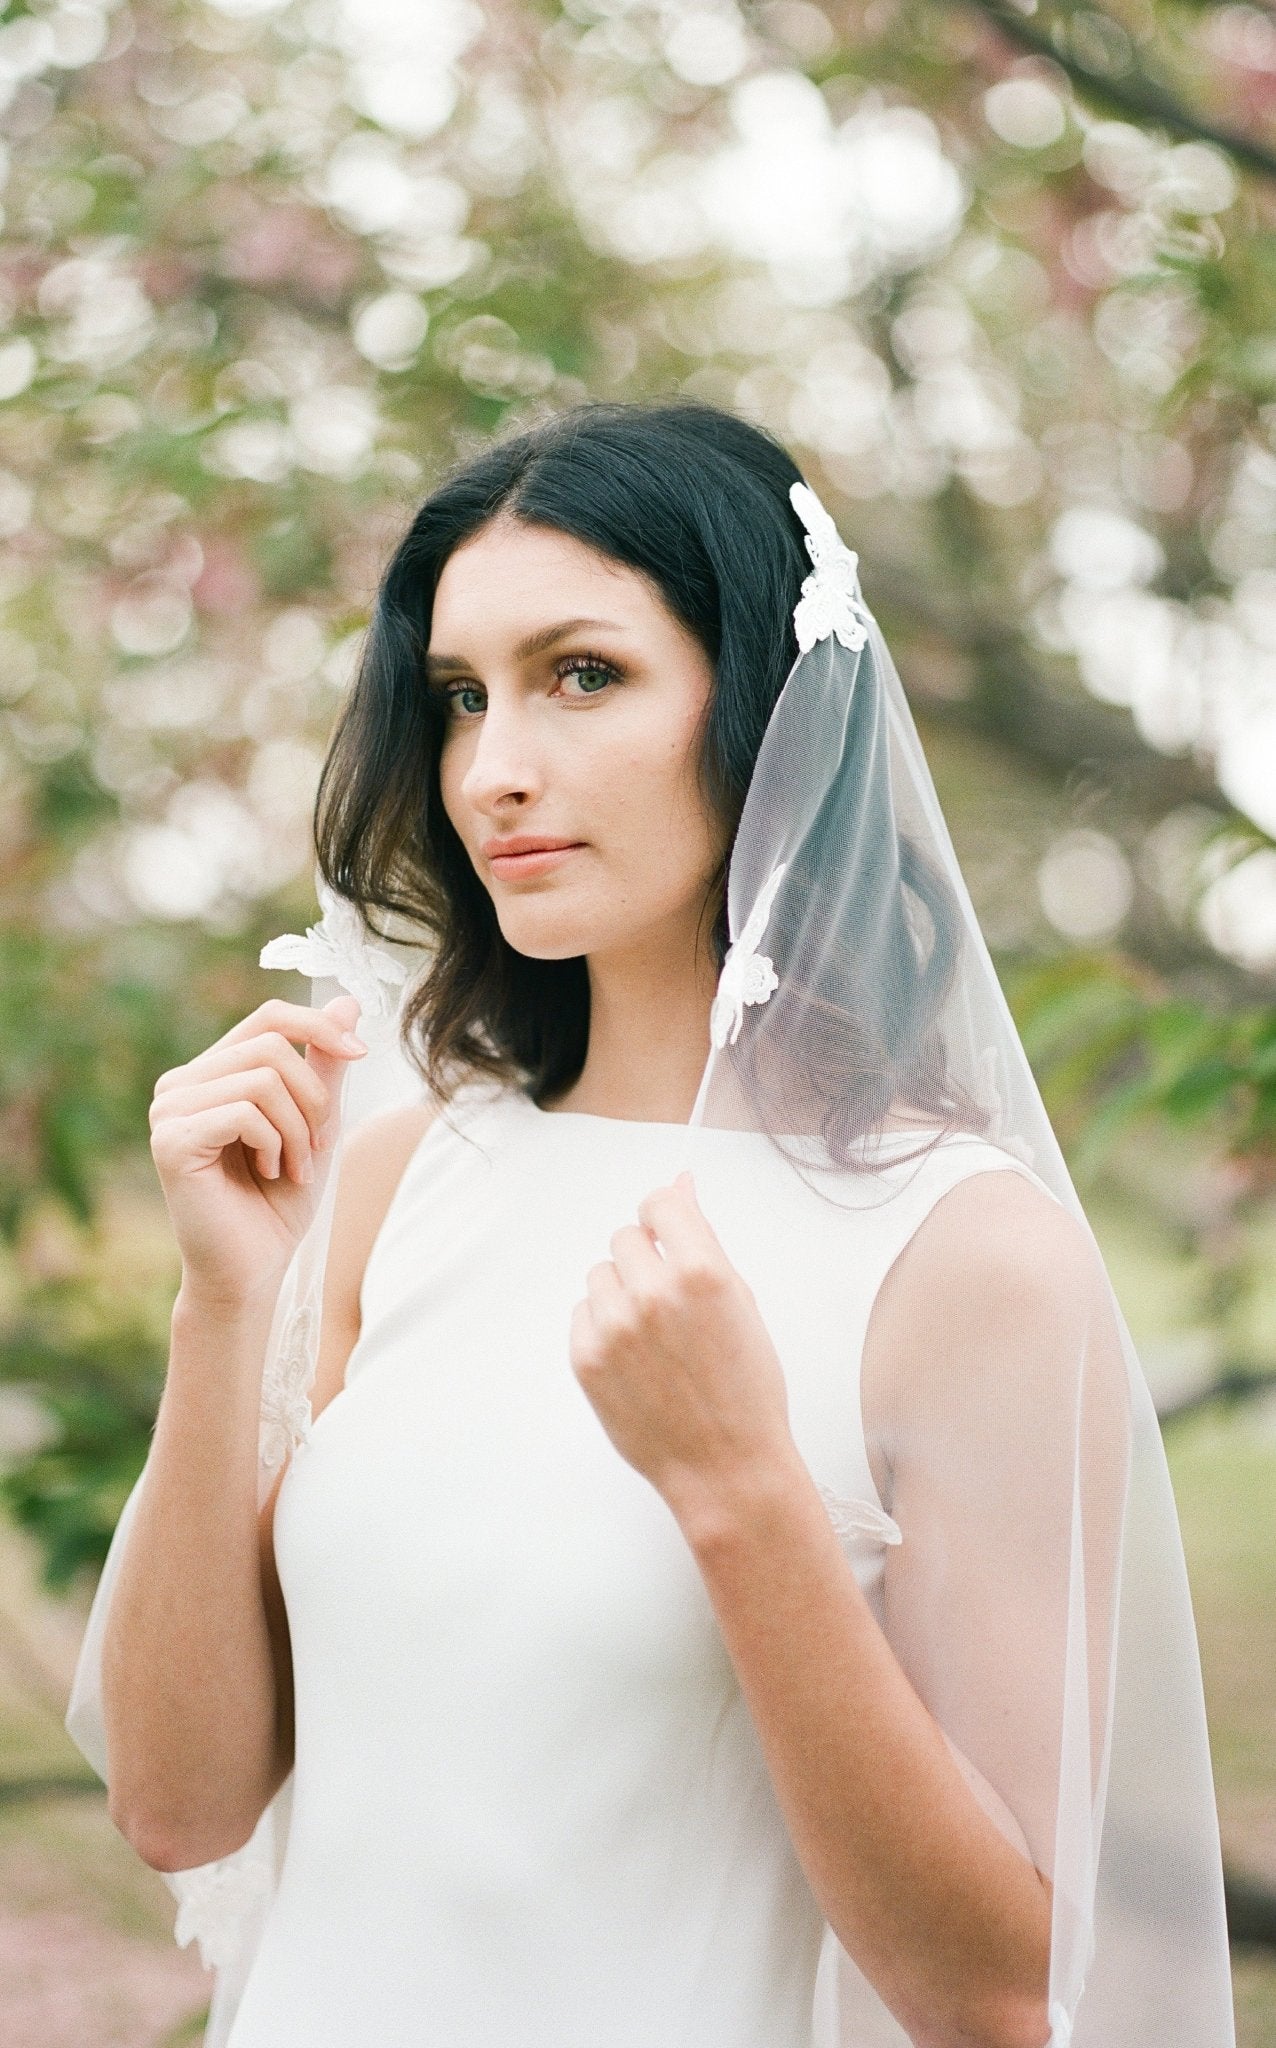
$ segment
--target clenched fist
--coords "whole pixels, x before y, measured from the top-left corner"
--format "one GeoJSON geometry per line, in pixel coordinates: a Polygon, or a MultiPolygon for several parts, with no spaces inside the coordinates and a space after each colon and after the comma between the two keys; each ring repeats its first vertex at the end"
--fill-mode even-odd
{"type": "Polygon", "coordinates": [[[610,1239],[611,1258],[588,1270],[587,1295],[572,1312],[569,1355],[576,1377],[616,1448],[674,1506],[730,1490],[777,1459],[793,1459],[784,1372],[751,1290],[729,1259],[698,1203],[690,1175],[684,1172],[671,1185],[654,1190],[638,1205],[638,1223],[620,1228],[610,1239]]]}

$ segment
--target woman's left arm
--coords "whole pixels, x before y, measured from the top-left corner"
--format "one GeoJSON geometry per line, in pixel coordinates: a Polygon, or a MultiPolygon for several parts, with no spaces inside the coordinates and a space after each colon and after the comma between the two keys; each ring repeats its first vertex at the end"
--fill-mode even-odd
{"type": "Polygon", "coordinates": [[[1048,2038],[1047,1989],[1051,1931],[1050,1885],[995,1823],[880,1631],[806,1468],[796,1453],[734,1490],[673,1505],[701,1572],[754,1722],[793,1845],[825,1918],[918,2048],[1042,2048],[1048,2038]]]}
{"type": "MultiPolygon", "coordinates": [[[[841,1942],[918,2048],[1045,2048],[1051,1926],[1051,1886],[1020,1846],[1026,1839],[999,1795],[934,1718],[876,1622],[789,1429],[783,1372],[752,1295],[695,1201],[689,1175],[640,1204],[640,1222],[613,1235],[613,1261],[593,1268],[572,1322],[572,1362],[578,1378],[618,1450],[662,1492],[696,1559],[752,1717],[793,1846],[821,1909],[841,1942]]],[[[929,1273],[931,1286],[952,1278],[980,1313],[925,1320],[934,1371],[963,1372],[962,1342],[1023,1348],[1025,1316],[1057,1334],[1060,1315],[1076,1320],[1081,1246],[1076,1225],[1044,1194],[1061,1221],[1037,1217],[1059,1240],[1055,1255],[1026,1269],[1002,1234],[988,1258],[1013,1265],[1014,1285],[998,1270],[983,1289],[978,1272],[929,1273]]]]}

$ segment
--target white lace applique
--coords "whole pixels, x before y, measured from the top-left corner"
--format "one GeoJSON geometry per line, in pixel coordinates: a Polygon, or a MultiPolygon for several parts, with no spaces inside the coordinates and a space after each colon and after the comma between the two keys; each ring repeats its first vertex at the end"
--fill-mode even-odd
{"type": "Polygon", "coordinates": [[[254,1909],[269,1900],[275,1882],[270,1855],[249,1845],[231,1857],[179,1875],[178,1882],[180,1901],[174,1927],[174,1941],[183,1948],[196,1939],[205,1970],[220,1970],[236,1963],[252,1927],[254,1909]]]}
{"type": "Polygon", "coordinates": [[[306,934],[283,934],[268,942],[259,955],[259,964],[266,968],[296,970],[313,978],[332,977],[359,1001],[363,1018],[391,1015],[400,999],[387,993],[387,984],[397,988],[407,980],[406,964],[371,942],[362,915],[355,905],[335,895],[320,876],[315,886],[322,913],[319,924],[307,928],[306,934]]]}
{"type": "Polygon", "coordinates": [[[833,520],[809,486],[797,482],[790,487],[790,500],[806,528],[806,547],[814,566],[802,585],[793,620],[799,648],[803,653],[832,632],[852,652],[865,646],[871,616],[860,591],[858,575],[858,554],[844,545],[833,520]]]}
{"type": "Polygon", "coordinates": [[[816,1484],[839,1540],[851,1540],[867,1537],[881,1544],[892,1545],[902,1543],[902,1531],[893,1519],[872,1503],[839,1495],[822,1483],[816,1484]]]}
{"type": "Polygon", "coordinates": [[[278,1352],[267,1360],[262,1386],[259,1433],[259,1462],[269,1473],[277,1470],[292,1450],[309,1439],[312,1417],[310,1395],[319,1331],[319,1313],[314,1303],[303,1303],[293,1309],[283,1329],[278,1352]]]}
{"type": "Polygon", "coordinates": [[[711,1037],[715,1048],[738,1039],[744,1006],[765,1003],[779,982],[771,959],[757,954],[771,906],[787,863],[779,863],[772,871],[755,902],[739,938],[729,948],[724,961],[710,1015],[711,1037]]]}

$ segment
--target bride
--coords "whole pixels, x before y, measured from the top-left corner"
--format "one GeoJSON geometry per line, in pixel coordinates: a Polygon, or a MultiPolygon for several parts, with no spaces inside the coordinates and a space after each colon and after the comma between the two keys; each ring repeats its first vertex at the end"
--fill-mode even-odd
{"type": "Polygon", "coordinates": [[[1192,1623],[1165,1464],[1133,1348],[983,948],[893,665],[832,523],[782,447],[725,411],[682,403],[577,408],[470,460],[426,498],[390,563],[325,766],[315,820],[325,923],[275,956],[311,964],[313,1002],[270,999],[154,1089],[151,1145],[183,1265],[154,1440],[98,1590],[67,1724],[107,1778],[115,1825],[188,1905],[187,1940],[224,1874],[258,1872],[254,1911],[223,1892],[222,1934],[209,2048],[1068,2048],[1219,2048],[1232,2038],[1217,1843],[1192,1623]],[[287,1380],[280,1305],[328,1201],[321,1304],[304,1381],[287,1380]],[[348,1090],[389,1056],[416,1084],[391,1106],[353,1115],[348,1090]],[[374,1026],[417,948],[389,1041],[374,1026]]]}

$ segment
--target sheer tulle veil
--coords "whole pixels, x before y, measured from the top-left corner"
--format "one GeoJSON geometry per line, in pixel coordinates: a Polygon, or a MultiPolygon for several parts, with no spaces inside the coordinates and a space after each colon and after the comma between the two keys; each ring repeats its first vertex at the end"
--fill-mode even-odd
{"type": "MultiPolygon", "coordinates": [[[[1077,1312],[990,1359],[977,1384],[881,1385],[859,1418],[869,1441],[889,1446],[898,1486],[885,1505],[839,1504],[888,1546],[884,1609],[891,1648],[1012,1842],[1053,1885],[1048,2048],[1231,2048],[1234,2037],[1219,1841],[1198,1652],[1176,1511],[1153,1403],[1129,1332],[1062,1156],[978,926],[895,665],[859,587],[858,564],[811,489],[797,483],[790,494],[812,564],[793,618],[796,654],[763,739],[728,862],[730,944],[710,1017],[710,1050],[685,1140],[691,1169],[703,1127],[762,1130],[814,1189],[846,1210],[850,1247],[858,1207],[892,1202],[938,1142],[991,1141],[1071,1217],[1089,1265],[1077,1312]]],[[[340,1137],[321,1159],[318,1210],[287,1271],[275,1314],[261,1392],[260,1500],[307,1442],[323,1277],[344,1137],[369,1115],[419,1097],[424,1082],[399,1039],[400,998],[428,957],[371,934],[361,912],[318,883],[323,918],[305,934],[272,940],[261,961],[309,975],[315,1005],[346,989],[358,998],[369,1056],[343,1073],[340,1137]]],[[[175,1931],[216,1972],[207,2048],[223,2048],[288,1845],[290,1777],[240,1849],[220,1862],[165,1876],[178,1904],[175,1931]]],[[[883,2048],[909,2039],[828,1928],[811,2016],[811,2048],[883,2048]]],[[[66,1723],[94,1770],[110,1782],[100,1687],[102,1633],[145,1467],[121,1515],[88,1620],[66,1723]]]]}

